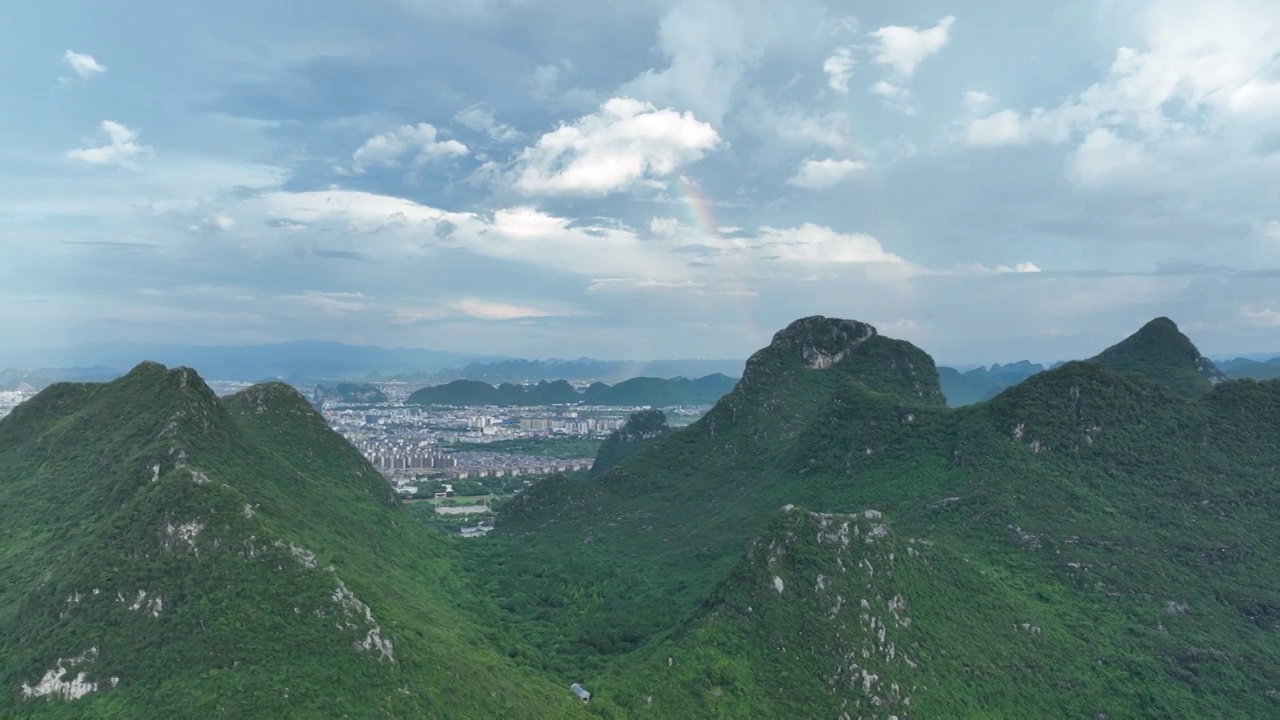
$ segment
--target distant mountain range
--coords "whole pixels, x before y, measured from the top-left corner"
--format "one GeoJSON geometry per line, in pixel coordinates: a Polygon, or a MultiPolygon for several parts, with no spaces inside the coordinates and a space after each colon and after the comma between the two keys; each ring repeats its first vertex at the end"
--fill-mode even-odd
{"type": "Polygon", "coordinates": [[[1274,357],[1264,361],[1242,358],[1237,358],[1230,360],[1217,362],[1217,366],[1230,379],[1249,378],[1260,380],[1266,380],[1280,378],[1280,357],[1274,357]]]}
{"type": "Polygon", "coordinates": [[[506,383],[496,386],[473,380],[457,380],[444,384],[420,389],[411,394],[405,402],[412,404],[452,406],[528,406],[581,404],[596,405],[670,407],[685,405],[710,405],[734,388],[737,380],[722,374],[714,374],[692,380],[682,377],[668,379],[645,377],[631,378],[614,385],[598,382],[579,392],[567,380],[545,381],[524,385],[506,383]]]}
{"type": "MultiPolygon", "coordinates": [[[[200,367],[205,377],[214,380],[284,380],[293,384],[306,381],[358,378],[375,372],[389,374],[423,371],[434,372],[464,363],[495,358],[476,354],[408,348],[387,348],[320,341],[295,341],[281,343],[250,345],[210,345],[106,343],[85,344],[62,348],[7,353],[0,357],[5,365],[26,368],[89,367],[119,376],[142,361],[159,362],[168,365],[200,367]]],[[[70,376],[57,378],[66,380],[101,379],[70,376]]]]}
{"type": "Polygon", "coordinates": [[[700,377],[718,373],[739,376],[744,360],[671,359],[654,361],[575,359],[524,360],[467,353],[409,348],[388,348],[319,341],[297,341],[270,344],[208,346],[171,344],[94,343],[61,348],[0,353],[0,367],[22,368],[0,371],[0,390],[24,381],[38,388],[59,381],[105,381],[121,376],[143,360],[169,365],[198,367],[209,380],[265,381],[280,380],[297,385],[342,381],[376,382],[397,381],[437,384],[459,379],[478,380],[493,384],[538,382],[542,380],[597,381],[612,383],[635,377],[700,377]]]}
{"type": "Polygon", "coordinates": [[[1029,377],[1045,370],[1043,365],[1024,360],[1005,365],[995,364],[989,367],[981,367],[963,372],[950,367],[940,366],[938,370],[942,391],[947,399],[947,404],[953,407],[968,405],[987,400],[998,394],[1006,388],[1017,384],[1029,377]]]}
{"type": "Polygon", "coordinates": [[[642,361],[580,359],[574,360],[549,359],[545,360],[511,359],[487,362],[473,362],[461,367],[452,367],[436,372],[419,372],[395,376],[373,375],[366,379],[373,381],[399,380],[437,384],[441,384],[456,380],[474,380],[496,385],[505,383],[524,384],[561,379],[573,382],[595,382],[616,383],[630,378],[645,377],[669,378],[676,377],[702,377],[707,375],[722,374],[734,377],[740,376],[745,360],[685,359],[642,361]]]}

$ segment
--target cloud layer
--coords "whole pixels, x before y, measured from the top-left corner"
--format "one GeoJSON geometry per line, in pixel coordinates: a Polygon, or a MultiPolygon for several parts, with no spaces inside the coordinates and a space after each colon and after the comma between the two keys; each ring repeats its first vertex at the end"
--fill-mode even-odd
{"type": "Polygon", "coordinates": [[[1280,8],[1265,0],[1082,2],[1052,7],[1006,1],[949,8],[917,2],[845,6],[824,0],[704,0],[578,4],[568,26],[552,4],[505,0],[456,7],[428,0],[363,5],[317,0],[302,19],[276,4],[236,5],[199,14],[176,3],[145,17],[104,16],[72,35],[55,9],[36,8],[8,51],[13,81],[0,89],[4,162],[0,172],[0,332],[15,347],[110,339],[237,342],[316,338],[539,356],[746,356],[794,317],[820,313],[867,319],[953,362],[1076,357],[1092,354],[1155,315],[1174,316],[1209,353],[1276,350],[1280,265],[1280,8]]]}

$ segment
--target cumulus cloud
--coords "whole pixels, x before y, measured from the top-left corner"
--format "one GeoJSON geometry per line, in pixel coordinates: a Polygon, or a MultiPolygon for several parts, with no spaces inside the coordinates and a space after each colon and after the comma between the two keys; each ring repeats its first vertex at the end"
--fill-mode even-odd
{"type": "Polygon", "coordinates": [[[962,142],[971,146],[992,147],[1038,143],[1075,145],[1067,166],[1068,177],[1079,184],[1098,185],[1104,178],[1168,178],[1179,166],[1197,176],[1208,162],[1217,170],[1248,162],[1256,141],[1280,119],[1280,78],[1276,77],[1274,59],[1280,52],[1280,12],[1274,4],[1245,0],[1228,0],[1210,5],[1182,0],[1152,0],[1137,16],[1135,45],[1117,48],[1105,78],[1059,103],[1021,111],[1008,108],[990,112],[991,102],[968,106],[960,135],[962,142]]]}
{"type": "Polygon", "coordinates": [[[437,128],[426,122],[415,125],[405,125],[393,131],[370,137],[353,155],[352,170],[359,173],[372,166],[397,167],[404,156],[414,153],[414,164],[423,164],[433,160],[467,155],[469,151],[466,145],[455,140],[437,140],[437,128]]]}
{"type": "Polygon", "coordinates": [[[63,56],[64,63],[81,79],[87,79],[96,75],[106,73],[109,68],[101,64],[89,54],[78,53],[71,50],[66,50],[63,56]]]}
{"type": "Polygon", "coordinates": [[[1137,179],[1149,173],[1156,162],[1140,143],[1123,139],[1107,128],[1098,128],[1089,133],[1068,158],[1067,168],[1068,176],[1079,184],[1087,186],[1098,186],[1137,179]]]}
{"type": "Polygon", "coordinates": [[[1027,142],[1033,137],[1017,112],[1004,110],[985,116],[972,119],[965,128],[965,140],[969,145],[989,147],[1020,144],[1027,142]]]}
{"type": "Polygon", "coordinates": [[[67,159],[92,165],[105,166],[113,165],[130,166],[135,158],[153,154],[151,147],[137,144],[138,132],[120,123],[110,120],[104,120],[100,125],[101,132],[106,135],[108,141],[105,145],[70,150],[64,154],[67,159]]]}
{"type": "Polygon", "coordinates": [[[509,141],[519,138],[521,133],[509,125],[498,122],[490,111],[480,105],[474,105],[459,111],[454,116],[454,121],[476,132],[483,133],[493,140],[501,142],[509,141]]]}
{"type": "Polygon", "coordinates": [[[789,261],[810,264],[879,264],[908,265],[901,257],[886,251],[875,237],[865,233],[840,233],[831,228],[810,223],[806,223],[798,227],[788,228],[761,227],[758,234],[761,249],[767,256],[789,261]]]}
{"type": "Polygon", "coordinates": [[[792,0],[783,4],[766,0],[689,0],[672,4],[660,22],[656,48],[667,60],[665,67],[648,69],[624,85],[614,94],[689,109],[717,128],[721,127],[753,71],[771,54],[785,49],[806,48],[809,42],[830,42],[830,23],[824,3],[817,0],[792,0]]]}
{"type": "Polygon", "coordinates": [[[926,58],[939,52],[949,42],[950,30],[955,21],[954,15],[942,18],[934,27],[922,30],[917,28],[904,26],[884,26],[870,34],[877,40],[874,62],[890,67],[899,78],[906,79],[912,77],[918,67],[926,58]]]}
{"type": "Polygon", "coordinates": [[[908,114],[915,114],[910,102],[912,96],[911,91],[904,86],[883,79],[870,87],[871,92],[884,98],[886,105],[903,111],[908,114]]]}
{"type": "Polygon", "coordinates": [[[666,177],[682,167],[698,160],[722,145],[721,137],[710,124],[700,121],[691,113],[657,108],[651,104],[630,98],[614,98],[603,104],[597,112],[543,135],[536,144],[522,151],[517,159],[513,185],[519,191],[528,195],[557,194],[601,196],[627,188],[642,180],[666,177]]]}
{"type": "Polygon", "coordinates": [[[850,79],[856,66],[856,61],[853,56],[852,49],[848,47],[839,47],[823,63],[823,71],[828,75],[828,87],[839,93],[847,93],[850,79]]]}
{"type": "Polygon", "coordinates": [[[817,190],[832,187],[849,177],[853,173],[867,168],[866,162],[844,159],[825,159],[823,160],[808,160],[802,163],[796,174],[786,181],[789,185],[806,189],[817,190]]]}

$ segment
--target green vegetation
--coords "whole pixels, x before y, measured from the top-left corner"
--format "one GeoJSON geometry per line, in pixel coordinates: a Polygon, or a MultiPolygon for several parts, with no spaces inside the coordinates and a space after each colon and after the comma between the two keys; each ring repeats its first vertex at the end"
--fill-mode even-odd
{"type": "Polygon", "coordinates": [[[153,716],[728,717],[1274,717],[1280,705],[1280,381],[1221,381],[1182,335],[1159,320],[1095,359],[1038,372],[987,401],[948,409],[930,356],[861,323],[816,317],[794,322],[748,361],[742,380],[699,421],[672,432],[660,412],[640,413],[602,449],[606,472],[546,478],[505,501],[493,536],[463,540],[444,536],[477,519],[438,519],[430,502],[400,506],[382,479],[289,388],[261,385],[219,402],[191,371],[145,366],[107,385],[55,385],[0,423],[0,659],[0,714],[149,717],[153,716]],[[61,667],[97,686],[80,700],[23,699],[21,689],[61,667]],[[595,693],[585,707],[566,691],[576,681],[595,693]]]}
{"type": "Polygon", "coordinates": [[[692,380],[681,377],[669,379],[640,377],[627,380],[613,386],[596,382],[580,393],[564,380],[524,385],[505,383],[495,387],[486,383],[472,380],[456,380],[447,384],[422,388],[411,394],[406,402],[413,404],[450,406],[514,406],[575,405],[579,404],[594,405],[671,407],[685,405],[710,405],[732,389],[736,380],[721,374],[714,374],[692,380]]]}
{"type": "Polygon", "coordinates": [[[670,433],[672,429],[668,423],[666,415],[660,410],[651,409],[633,412],[623,427],[611,433],[600,446],[591,469],[591,476],[597,476],[612,468],[624,459],[636,453],[658,438],[670,433]]]}
{"type": "Polygon", "coordinates": [[[1228,379],[1208,358],[1202,356],[1192,342],[1180,332],[1172,320],[1163,317],[1152,320],[1136,333],[1106,350],[1091,360],[1118,372],[1140,374],[1152,381],[1165,385],[1183,397],[1195,397],[1209,391],[1216,384],[1228,379]]]}
{"type": "Polygon", "coordinates": [[[290,388],[280,384],[259,385],[220,402],[193,371],[145,364],[116,381],[101,385],[54,385],[0,422],[0,686],[0,715],[100,717],[251,717],[328,716],[469,717],[574,717],[582,712],[563,687],[495,639],[463,580],[468,571],[450,540],[423,527],[402,511],[385,481],[290,388]],[[39,688],[51,689],[78,679],[87,694],[76,700],[48,696],[24,698],[23,686],[39,688]]]}
{"type": "MultiPolygon", "coordinates": [[[[1280,527],[1280,383],[1225,382],[1191,401],[1140,374],[1119,373],[1099,362],[1074,362],[1031,377],[988,402],[954,410],[942,407],[931,361],[909,344],[881,339],[847,323],[808,318],[787,329],[750,360],[742,382],[701,421],[656,441],[594,481],[547,480],[516,497],[501,514],[494,552],[500,562],[487,590],[501,597],[507,631],[532,639],[559,672],[584,677],[597,694],[592,708],[604,716],[855,716],[878,698],[878,714],[909,694],[913,717],[1267,717],[1280,710],[1279,563],[1275,546],[1280,527]],[[791,503],[831,513],[881,512],[891,539],[879,545],[851,539],[847,554],[807,526],[814,516],[777,513],[791,503]],[[760,547],[786,549],[785,573],[760,565],[760,547]],[[896,597],[913,623],[898,626],[886,602],[896,597]],[[866,561],[876,573],[832,580],[866,561]],[[838,612],[818,576],[845,601],[838,612]],[[918,667],[894,662],[904,652],[918,667]]],[[[1177,365],[1158,353],[1149,366],[1158,377],[1205,377],[1196,352],[1177,365]]],[[[1166,347],[1141,335],[1129,346],[1166,347]]]]}

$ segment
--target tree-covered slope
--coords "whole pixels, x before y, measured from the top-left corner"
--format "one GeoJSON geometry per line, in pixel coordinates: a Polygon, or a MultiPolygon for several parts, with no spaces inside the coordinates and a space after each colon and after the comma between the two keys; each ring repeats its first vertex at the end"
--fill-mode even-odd
{"type": "Polygon", "coordinates": [[[656,440],[672,431],[665,414],[661,410],[651,409],[633,412],[622,427],[610,433],[598,450],[591,469],[591,475],[597,476],[612,468],[624,459],[640,451],[656,440]]]}
{"type": "Polygon", "coordinates": [[[713,374],[701,378],[691,379],[680,377],[669,379],[645,377],[631,378],[612,386],[602,383],[595,383],[583,393],[582,402],[599,405],[672,407],[682,405],[710,405],[731,391],[738,380],[721,374],[713,374]]]}
{"type": "Polygon", "coordinates": [[[287,385],[259,385],[220,401],[192,370],[147,364],[106,385],[53,385],[0,422],[0,687],[0,716],[213,717],[368,716],[432,717],[571,716],[581,711],[559,683],[509,659],[473,612],[480,603],[465,592],[453,546],[403,514],[384,480],[287,385]]]}
{"type": "MultiPolygon", "coordinates": [[[[895,565],[895,583],[877,589],[907,597],[913,629],[904,640],[922,678],[903,717],[1267,717],[1280,711],[1280,607],[1280,382],[1223,381],[1191,401],[1161,382],[1094,362],[1073,362],[1035,375],[988,402],[955,410],[942,407],[929,357],[904,342],[884,341],[858,323],[809,318],[783,331],[749,362],[742,382],[703,419],[652,444],[592,482],[558,479],[533,487],[500,517],[497,548],[510,547],[490,583],[503,597],[509,631],[531,638],[551,665],[595,683],[599,711],[635,715],[635,708],[676,708],[680,716],[831,715],[886,717],[890,708],[866,709],[880,691],[864,686],[819,687],[812,678],[833,672],[837,633],[815,614],[819,595],[770,594],[771,576],[742,581],[742,552],[762,530],[777,535],[777,508],[792,503],[823,513],[883,512],[897,537],[932,544],[938,563],[895,565]],[[717,612],[728,589],[740,586],[755,594],[735,606],[784,601],[788,610],[746,619],[717,612]],[[699,660],[676,671],[677,652],[699,660]],[[553,558],[561,573],[538,573],[553,558]]],[[[814,588],[813,569],[836,562],[817,545],[802,545],[808,575],[797,576],[795,587],[814,588]]]]}
{"type": "Polygon", "coordinates": [[[1209,391],[1214,385],[1227,379],[1211,360],[1203,356],[1190,340],[1181,332],[1172,320],[1161,316],[1149,322],[1137,332],[1091,359],[1117,372],[1140,374],[1153,381],[1167,386],[1183,397],[1195,397],[1209,391]]]}

